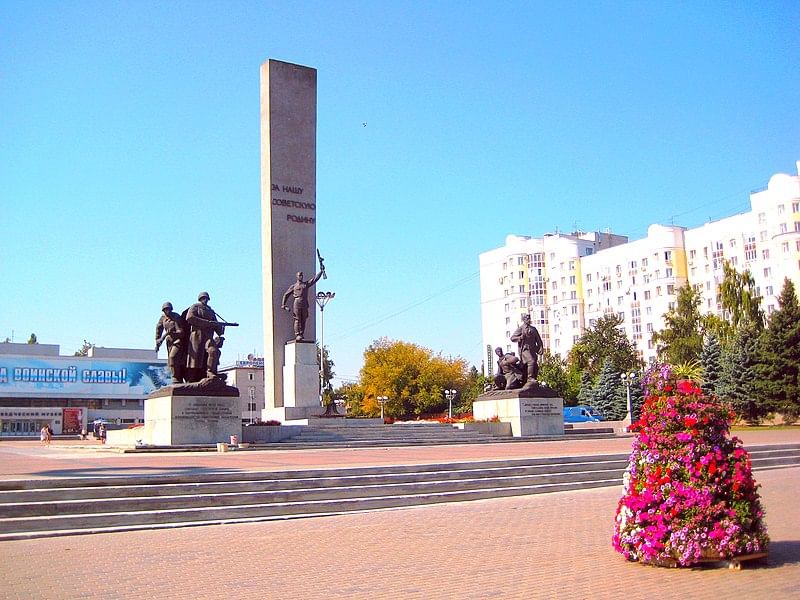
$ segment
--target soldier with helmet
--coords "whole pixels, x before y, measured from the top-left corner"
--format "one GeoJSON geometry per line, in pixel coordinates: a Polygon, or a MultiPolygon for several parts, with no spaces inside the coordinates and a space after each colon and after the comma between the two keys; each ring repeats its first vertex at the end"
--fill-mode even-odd
{"type": "Polygon", "coordinates": [[[211,296],[206,292],[201,292],[198,296],[198,302],[194,304],[186,311],[185,318],[190,328],[189,341],[187,352],[187,368],[190,381],[199,381],[205,377],[215,375],[218,364],[224,326],[220,323],[215,312],[208,304],[211,296]]]}
{"type": "Polygon", "coordinates": [[[156,340],[155,349],[157,353],[165,340],[167,345],[168,366],[172,375],[172,383],[182,383],[185,379],[186,353],[186,340],[188,332],[187,324],[181,315],[173,311],[173,305],[169,302],[165,302],[162,306],[162,315],[157,323],[155,336],[156,340]]]}

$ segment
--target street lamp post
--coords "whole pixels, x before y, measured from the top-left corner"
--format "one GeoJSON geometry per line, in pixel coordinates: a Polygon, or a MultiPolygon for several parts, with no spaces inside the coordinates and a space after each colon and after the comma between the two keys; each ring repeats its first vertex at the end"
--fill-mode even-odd
{"type": "Polygon", "coordinates": [[[381,419],[384,420],[384,404],[390,399],[386,396],[378,396],[376,399],[380,406],[381,412],[381,419]]]}
{"type": "MultiPolygon", "coordinates": [[[[316,302],[320,308],[321,313],[320,332],[320,404],[324,405],[323,399],[324,381],[325,345],[324,344],[324,309],[326,304],[332,300],[335,296],[335,292],[323,292],[321,291],[316,294],[316,302]]],[[[326,408],[325,415],[338,414],[334,402],[326,408]]]]}
{"type": "Polygon", "coordinates": [[[448,389],[443,391],[448,401],[448,418],[452,419],[452,402],[455,397],[457,393],[455,389],[448,389]]]}
{"type": "Polygon", "coordinates": [[[636,372],[623,372],[620,376],[623,383],[626,387],[627,405],[627,414],[625,419],[628,423],[628,427],[633,422],[632,415],[631,390],[631,386],[635,383],[637,376],[636,372]]]}

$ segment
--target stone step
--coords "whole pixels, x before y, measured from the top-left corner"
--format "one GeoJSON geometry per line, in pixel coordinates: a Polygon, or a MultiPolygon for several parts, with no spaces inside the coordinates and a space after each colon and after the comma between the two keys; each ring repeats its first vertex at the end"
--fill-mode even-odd
{"type": "Polygon", "coordinates": [[[4,513],[2,507],[16,503],[23,504],[99,498],[117,498],[217,494],[331,487],[345,487],[401,484],[474,479],[507,478],[605,470],[623,470],[627,464],[627,456],[619,455],[612,459],[515,465],[511,464],[461,463],[442,465],[419,465],[416,469],[394,472],[391,466],[383,470],[348,470],[250,473],[250,478],[223,480],[210,474],[191,482],[154,481],[150,479],[142,481],[138,478],[130,482],[123,480],[107,486],[87,485],[83,480],[72,480],[70,487],[47,487],[47,481],[39,481],[40,487],[25,489],[0,491],[0,514],[4,513]]]}
{"type": "MultiPolygon", "coordinates": [[[[31,481],[0,481],[0,540],[95,532],[314,516],[355,511],[410,507],[416,505],[619,485],[628,459],[627,453],[584,457],[549,457],[422,465],[406,465],[252,473],[208,472],[165,476],[97,477],[31,481]]],[[[754,469],[800,466],[799,445],[748,447],[754,469]]]]}

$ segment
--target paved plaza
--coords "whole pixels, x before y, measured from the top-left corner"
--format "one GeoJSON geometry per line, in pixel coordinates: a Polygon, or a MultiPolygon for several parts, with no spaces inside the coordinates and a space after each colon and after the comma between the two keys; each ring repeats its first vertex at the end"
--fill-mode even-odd
{"type": "MultiPolygon", "coordinates": [[[[614,512],[621,488],[605,488],[317,518],[0,542],[0,598],[143,598],[166,599],[235,598],[476,598],[722,598],[727,597],[800,598],[800,521],[796,514],[800,467],[757,471],[772,541],[769,562],[734,571],[723,568],[665,569],[630,564],[612,550],[610,541],[614,512]]],[[[603,440],[347,450],[276,451],[127,455],[81,448],[76,442],[58,441],[48,449],[31,442],[0,441],[0,475],[8,479],[152,472],[159,473],[204,470],[264,470],[368,464],[389,464],[626,452],[630,447],[631,437],[603,440]]],[[[749,445],[800,441],[800,431],[736,433],[749,445]]]]}

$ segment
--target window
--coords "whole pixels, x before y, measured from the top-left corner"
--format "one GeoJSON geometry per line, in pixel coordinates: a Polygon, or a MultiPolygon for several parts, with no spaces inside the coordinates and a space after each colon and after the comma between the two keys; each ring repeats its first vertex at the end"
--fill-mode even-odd
{"type": "Polygon", "coordinates": [[[578,307],[577,305],[573,305],[571,308],[571,314],[576,315],[578,314],[578,307]]]}
{"type": "Polygon", "coordinates": [[[767,260],[769,259],[769,249],[763,249],[762,252],[762,259],[767,260]]]}
{"type": "Polygon", "coordinates": [[[648,265],[648,260],[647,258],[643,258],[642,261],[642,265],[643,267],[647,267],[648,265]]]}
{"type": "Polygon", "coordinates": [[[525,307],[527,306],[527,299],[525,298],[521,298],[519,303],[520,307],[524,308],[525,307]]]}
{"type": "Polygon", "coordinates": [[[624,297],[623,296],[619,296],[617,299],[617,303],[619,307],[620,306],[623,304],[624,297]]]}
{"type": "Polygon", "coordinates": [[[657,286],[656,289],[656,296],[661,296],[662,294],[662,290],[661,286],[657,286]]]}
{"type": "Polygon", "coordinates": [[[756,252],[755,237],[751,235],[747,239],[744,246],[745,256],[745,260],[751,261],[756,259],[756,252]]]}
{"type": "Polygon", "coordinates": [[[647,306],[646,308],[645,306],[645,313],[646,315],[651,316],[652,314],[652,308],[651,306],[647,306]]]}
{"type": "Polygon", "coordinates": [[[760,234],[760,241],[766,241],[767,239],[767,231],[761,231],[760,234]]]}
{"type": "Polygon", "coordinates": [[[248,373],[248,379],[251,381],[255,380],[254,379],[254,373],[248,373]]]}
{"type": "Polygon", "coordinates": [[[667,294],[669,295],[673,295],[674,293],[674,285],[672,284],[668,284],[667,287],[667,294]]]}
{"type": "Polygon", "coordinates": [[[691,250],[690,251],[690,259],[695,259],[696,257],[696,251],[697,250],[693,249],[691,250]]]}
{"type": "Polygon", "coordinates": [[[759,224],[763,224],[766,223],[766,214],[763,212],[759,213],[758,214],[758,222],[759,224]]]}
{"type": "Polygon", "coordinates": [[[787,233],[788,229],[788,227],[786,223],[781,223],[779,226],[779,232],[783,234],[783,233],[787,233]]]}
{"type": "Polygon", "coordinates": [[[573,290],[573,291],[570,292],[570,299],[577,299],[577,292],[573,290]]]}
{"type": "Polygon", "coordinates": [[[591,282],[592,281],[592,277],[591,273],[590,273],[586,275],[586,280],[587,282],[591,282]]]}
{"type": "Polygon", "coordinates": [[[574,320],[573,319],[572,324],[573,329],[577,329],[579,326],[579,322],[578,320],[574,320]]]}
{"type": "Polygon", "coordinates": [[[771,285],[767,285],[765,288],[766,295],[774,295],[773,292],[773,286],[771,285]]]}
{"type": "Polygon", "coordinates": [[[766,279],[767,278],[771,276],[771,268],[769,267],[767,267],[763,269],[763,275],[766,279]]]}
{"type": "Polygon", "coordinates": [[[651,296],[651,294],[650,290],[645,290],[644,293],[644,299],[646,300],[650,300],[651,296]]]}
{"type": "Polygon", "coordinates": [[[673,276],[673,269],[670,267],[669,267],[665,269],[665,277],[669,277],[668,278],[673,276]]]}
{"type": "Polygon", "coordinates": [[[732,248],[736,247],[736,239],[730,239],[729,244],[730,247],[732,248]]]}
{"type": "Polygon", "coordinates": [[[572,276],[569,276],[569,284],[571,285],[575,285],[576,283],[576,278],[574,275],[570,275],[572,276]]]}
{"type": "Polygon", "coordinates": [[[519,271],[518,274],[519,279],[524,279],[524,271],[519,271]]]}
{"type": "Polygon", "coordinates": [[[800,212],[800,202],[796,201],[793,201],[792,204],[792,211],[793,213],[797,213],[800,212]]]}
{"type": "Polygon", "coordinates": [[[568,264],[569,270],[575,270],[575,262],[574,260],[570,260],[568,264]]]}
{"type": "Polygon", "coordinates": [[[664,260],[667,261],[671,261],[672,259],[672,251],[670,250],[664,252],[664,260]]]}
{"type": "Polygon", "coordinates": [[[651,323],[647,323],[646,326],[646,331],[649,333],[653,331],[653,324],[651,323]]]}
{"type": "Polygon", "coordinates": [[[778,205],[777,210],[778,214],[780,215],[784,214],[785,210],[785,206],[783,204],[779,204],[781,205],[778,205]]]}
{"type": "Polygon", "coordinates": [[[523,257],[519,256],[521,257],[518,257],[517,262],[518,265],[523,265],[524,263],[523,257]]]}

